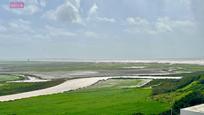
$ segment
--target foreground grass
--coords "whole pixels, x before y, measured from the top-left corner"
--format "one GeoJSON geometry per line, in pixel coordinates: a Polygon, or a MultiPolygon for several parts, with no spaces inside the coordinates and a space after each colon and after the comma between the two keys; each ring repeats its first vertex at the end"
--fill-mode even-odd
{"type": "MultiPolygon", "coordinates": [[[[0,115],[8,114],[27,115],[27,114],[32,115],[40,114],[47,115],[53,115],[82,114],[131,114],[136,113],[153,114],[157,114],[161,112],[169,109],[169,104],[165,103],[158,102],[150,98],[151,93],[151,89],[143,88],[120,88],[120,87],[128,84],[124,82],[129,82],[129,85],[135,85],[136,81],[131,83],[128,81],[118,81],[123,85],[118,85],[118,83],[114,83],[117,85],[112,85],[109,87],[105,87],[99,88],[98,86],[65,93],[52,95],[36,97],[32,98],[8,102],[0,102],[0,115]]],[[[110,84],[110,82],[106,83],[103,82],[100,84],[105,85],[110,84]]]]}

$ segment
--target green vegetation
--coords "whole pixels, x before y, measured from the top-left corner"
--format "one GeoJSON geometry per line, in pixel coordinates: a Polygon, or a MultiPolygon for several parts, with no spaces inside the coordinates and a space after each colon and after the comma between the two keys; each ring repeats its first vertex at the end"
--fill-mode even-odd
{"type": "Polygon", "coordinates": [[[173,112],[175,115],[179,115],[180,109],[183,108],[196,105],[204,103],[204,94],[200,93],[202,92],[196,91],[194,91],[190,93],[189,94],[179,100],[177,100],[174,104],[172,108],[173,108],[173,112]]]}
{"type": "Polygon", "coordinates": [[[46,82],[35,82],[31,83],[19,82],[7,82],[10,81],[21,80],[25,79],[25,78],[19,75],[15,74],[0,74],[0,96],[5,95],[19,93],[24,92],[31,91],[39,89],[41,89],[57,85],[65,81],[62,79],[54,80],[46,82]]]}
{"type": "Polygon", "coordinates": [[[22,79],[22,77],[15,75],[1,74],[0,77],[0,82],[11,81],[18,80],[22,79]]]}
{"type": "Polygon", "coordinates": [[[77,114],[81,115],[82,114],[122,114],[120,115],[137,113],[150,114],[157,114],[164,111],[168,110],[170,106],[168,103],[160,102],[150,99],[151,93],[151,89],[147,88],[121,88],[121,86],[125,86],[129,85],[130,86],[135,85],[139,82],[136,80],[131,81],[129,80],[112,80],[110,81],[104,81],[97,84],[84,89],[82,89],[70,92],[59,94],[44,96],[34,97],[32,98],[0,103],[0,114],[4,115],[5,114],[30,115],[34,114],[53,115],[58,115],[77,114]],[[98,87],[100,86],[106,86],[104,87],[98,87]]]}
{"type": "Polygon", "coordinates": [[[153,89],[153,95],[162,94],[160,93],[165,93],[177,90],[178,89],[184,87],[192,82],[197,80],[200,79],[201,74],[202,75],[204,75],[204,71],[200,71],[196,72],[190,73],[181,74],[177,74],[174,76],[182,76],[184,77],[180,80],[161,80],[157,79],[159,80],[154,80],[147,84],[146,86],[151,86],[153,87],[152,91],[153,89]]]}
{"type": "Polygon", "coordinates": [[[64,71],[85,70],[119,70],[124,69],[122,70],[128,69],[124,67],[139,66],[143,66],[147,68],[150,68],[167,70],[170,68],[171,68],[175,71],[191,72],[200,71],[204,70],[204,66],[199,65],[181,64],[171,64],[165,63],[167,64],[155,63],[108,63],[102,62],[104,63],[85,62],[59,62],[33,61],[2,61],[4,62],[0,62],[0,67],[2,67],[6,69],[6,71],[17,71],[15,72],[22,71],[64,71]]]}
{"type": "Polygon", "coordinates": [[[0,62],[0,68],[1,66],[7,69],[9,70],[7,71],[49,71],[66,71],[83,70],[109,70],[120,69],[124,67],[135,66],[140,66],[145,64],[135,63],[103,63],[85,62],[33,62],[17,61],[15,62],[0,62]]]}
{"type": "MultiPolygon", "coordinates": [[[[145,86],[141,88],[134,88],[140,80],[128,79],[124,80],[120,79],[113,79],[106,81],[102,81],[92,86],[82,89],[74,91],[59,94],[35,97],[31,98],[7,102],[0,102],[0,114],[18,114],[16,115],[39,114],[47,115],[54,114],[59,115],[74,114],[137,114],[161,114],[170,115],[170,108],[173,108],[173,112],[175,115],[179,114],[179,109],[185,107],[190,106],[201,103],[204,103],[204,66],[199,65],[181,64],[170,64],[148,63],[102,63],[76,62],[0,62],[0,67],[8,71],[16,72],[27,71],[43,71],[47,72],[54,71],[72,71],[91,70],[95,71],[96,70],[108,70],[104,72],[113,72],[110,70],[118,70],[115,72],[119,72],[123,73],[127,72],[128,74],[135,70],[134,68],[126,68],[133,66],[142,66],[146,67],[140,71],[145,73],[147,71],[151,73],[152,71],[157,72],[162,71],[176,73],[170,76],[183,76],[182,80],[154,80],[145,86]],[[190,73],[184,73],[186,72],[192,72],[190,73]]],[[[10,79],[3,80],[2,76],[2,83],[0,77],[0,95],[10,94],[28,91],[52,86],[61,83],[58,81],[52,81],[44,83],[6,83],[6,81],[10,79]]],[[[165,76],[164,74],[159,76],[165,76]]]]}
{"type": "Polygon", "coordinates": [[[17,83],[16,82],[10,83],[2,83],[0,86],[0,96],[5,95],[18,93],[30,91],[34,90],[41,89],[57,85],[63,82],[65,80],[54,80],[52,81],[45,82],[41,82],[25,83],[21,82],[17,83]]]}
{"type": "MultiPolygon", "coordinates": [[[[188,78],[188,80],[181,80],[182,81],[184,81],[180,83],[186,84],[187,81],[189,84],[188,84],[181,88],[177,88],[175,91],[163,93],[158,94],[153,96],[153,99],[157,101],[164,102],[169,102],[170,105],[171,103],[173,110],[173,114],[175,115],[179,115],[179,112],[181,108],[185,108],[186,107],[195,105],[199,104],[204,103],[204,82],[203,84],[204,75],[200,75],[195,77],[195,76],[190,80],[189,80],[191,78],[188,78]],[[190,84],[189,82],[189,81],[191,81],[190,84]]],[[[162,113],[163,114],[170,114],[170,110],[167,111],[162,113]]],[[[157,87],[159,87],[158,85],[157,87]]]]}
{"type": "Polygon", "coordinates": [[[137,79],[139,80],[131,79],[110,79],[106,81],[102,81],[96,84],[91,87],[88,87],[88,89],[92,89],[95,88],[93,89],[98,88],[96,89],[100,88],[104,88],[106,87],[109,88],[107,87],[116,88],[122,88],[130,86],[134,86],[138,84],[138,83],[142,81],[142,80],[137,79]]]}

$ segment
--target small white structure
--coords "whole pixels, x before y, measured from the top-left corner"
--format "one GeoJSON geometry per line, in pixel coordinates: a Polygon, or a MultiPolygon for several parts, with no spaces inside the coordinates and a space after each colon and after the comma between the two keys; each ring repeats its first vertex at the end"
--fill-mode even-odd
{"type": "Polygon", "coordinates": [[[200,104],[200,105],[193,106],[181,109],[180,111],[180,115],[204,115],[204,104],[200,104]]]}

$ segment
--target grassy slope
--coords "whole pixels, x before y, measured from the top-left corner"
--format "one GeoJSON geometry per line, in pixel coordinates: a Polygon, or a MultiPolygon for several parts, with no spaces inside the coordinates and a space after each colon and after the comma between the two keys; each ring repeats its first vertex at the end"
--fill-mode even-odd
{"type": "MultiPolygon", "coordinates": [[[[46,114],[50,115],[73,114],[130,114],[140,112],[147,114],[154,113],[156,114],[166,110],[169,108],[169,104],[165,103],[161,103],[153,100],[149,97],[151,94],[151,89],[139,88],[132,88],[128,89],[120,88],[121,84],[119,86],[117,82],[116,84],[109,87],[104,87],[100,88],[96,86],[97,87],[92,87],[71,92],[46,96],[43,96],[9,102],[0,103],[0,114],[18,114],[22,115],[41,114],[46,115],[46,114]]],[[[122,84],[126,86],[128,81],[118,81],[122,84]]],[[[135,85],[136,81],[134,82],[130,81],[129,85],[135,85]]],[[[105,85],[110,84],[110,82],[101,84],[105,85]]]]}
{"type": "MultiPolygon", "coordinates": [[[[181,108],[183,108],[195,105],[200,104],[204,102],[204,75],[200,75],[199,77],[198,75],[198,79],[196,79],[192,82],[184,87],[180,88],[175,91],[161,94],[153,96],[153,99],[157,101],[164,102],[169,102],[169,104],[171,104],[173,108],[173,114],[178,115],[181,108]]],[[[170,111],[165,112],[167,113],[162,113],[165,114],[170,114],[170,111]]]]}
{"type": "Polygon", "coordinates": [[[198,77],[204,75],[204,71],[196,71],[198,72],[186,73],[176,74],[173,76],[183,76],[183,78],[179,80],[165,80],[157,79],[159,80],[154,80],[147,84],[146,86],[151,86],[153,89],[153,93],[151,94],[155,95],[169,92],[175,91],[180,88],[184,87],[194,81],[198,80],[200,78],[198,77]]]}
{"type": "Polygon", "coordinates": [[[173,92],[165,93],[158,95],[154,96],[155,99],[162,101],[169,101],[167,102],[173,101],[170,99],[174,99],[174,101],[176,101],[191,93],[196,91],[199,92],[204,93],[204,86],[203,82],[202,84],[200,80],[204,78],[204,74],[203,76],[201,76],[199,80],[196,80],[182,88],[178,89],[177,90],[173,92]]]}

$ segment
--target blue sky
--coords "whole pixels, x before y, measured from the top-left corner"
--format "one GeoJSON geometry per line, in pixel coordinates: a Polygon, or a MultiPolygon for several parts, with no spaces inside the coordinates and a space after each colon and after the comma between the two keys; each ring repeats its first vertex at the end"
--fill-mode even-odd
{"type": "Polygon", "coordinates": [[[24,59],[29,58],[59,58],[82,59],[141,59],[164,58],[204,58],[203,50],[204,50],[204,1],[202,0],[60,0],[56,1],[42,0],[19,0],[25,2],[25,7],[22,9],[13,9],[9,8],[9,3],[13,0],[0,0],[0,59],[15,58],[20,58],[24,59]]]}

